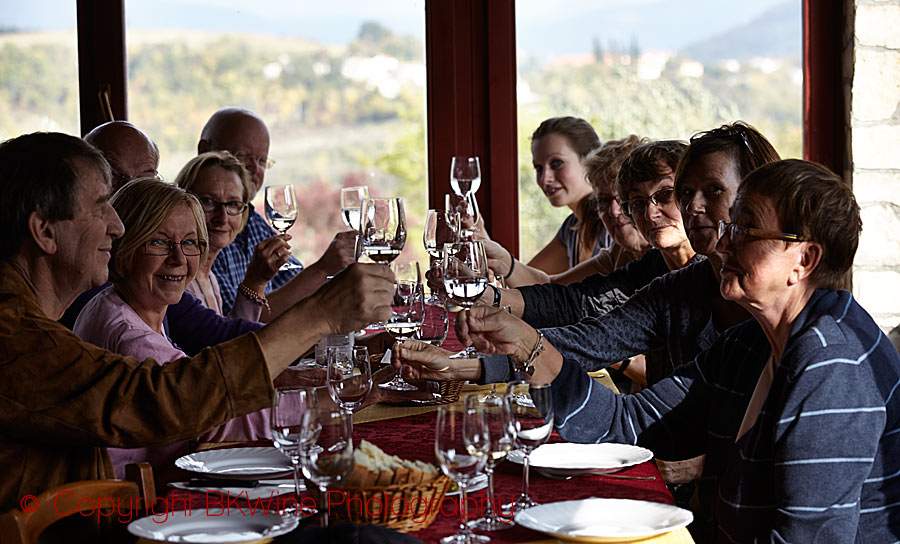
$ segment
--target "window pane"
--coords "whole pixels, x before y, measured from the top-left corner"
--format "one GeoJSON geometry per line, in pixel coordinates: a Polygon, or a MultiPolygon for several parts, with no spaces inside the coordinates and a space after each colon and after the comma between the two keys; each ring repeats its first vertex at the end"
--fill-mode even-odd
{"type": "MultiPolygon", "coordinates": [[[[369,185],[371,196],[404,196],[410,229],[409,243],[422,257],[421,228],[427,207],[425,133],[424,1],[395,0],[375,3],[358,1],[322,3],[282,1],[233,2],[127,0],[126,8],[130,118],[161,147],[161,174],[170,181],[195,153],[201,129],[212,113],[224,106],[243,106],[259,114],[268,125],[271,138],[270,155],[277,163],[266,174],[266,183],[295,183],[300,203],[300,218],[291,230],[293,253],[308,265],[320,257],[337,231],[346,230],[340,215],[339,194],[341,186],[369,185]]],[[[254,203],[261,210],[262,191],[254,203]]]]}
{"type": "Polygon", "coordinates": [[[52,0],[48,2],[2,2],[2,21],[0,25],[0,141],[34,131],[57,131],[79,135],[78,77],[75,2],[63,0],[52,0]]]}
{"type": "Polygon", "coordinates": [[[702,0],[669,0],[585,2],[561,1],[550,11],[544,1],[517,0],[518,92],[518,120],[520,135],[520,245],[522,258],[526,261],[550,241],[570,209],[553,209],[537,187],[531,162],[530,135],[544,118],[571,115],[589,120],[603,141],[635,134],[655,139],[672,138],[687,140],[692,133],[741,119],[757,127],[768,137],[784,158],[802,156],[802,29],[800,0],[768,0],[739,3],[702,0]]]}

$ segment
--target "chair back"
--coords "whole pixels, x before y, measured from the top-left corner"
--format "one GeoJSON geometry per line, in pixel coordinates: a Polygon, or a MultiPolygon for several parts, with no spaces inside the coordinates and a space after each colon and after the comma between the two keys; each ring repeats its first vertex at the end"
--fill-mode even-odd
{"type": "Polygon", "coordinates": [[[46,529],[58,521],[70,516],[87,513],[99,525],[101,517],[114,516],[118,513],[131,512],[137,517],[147,510],[156,497],[152,468],[148,463],[131,464],[126,467],[126,480],[90,480],[67,483],[45,491],[38,496],[35,511],[26,512],[17,508],[0,515],[0,541],[4,544],[34,544],[46,529]]]}

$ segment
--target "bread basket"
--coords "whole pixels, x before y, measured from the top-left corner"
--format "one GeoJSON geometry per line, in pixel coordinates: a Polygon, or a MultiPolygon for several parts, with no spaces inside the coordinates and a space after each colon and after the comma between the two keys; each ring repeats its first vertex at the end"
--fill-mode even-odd
{"type": "MultiPolygon", "coordinates": [[[[444,475],[440,475],[427,482],[396,484],[385,486],[334,488],[329,491],[330,505],[329,515],[331,519],[341,522],[350,522],[358,524],[377,524],[404,532],[416,531],[429,526],[440,512],[442,501],[453,480],[444,475]]],[[[308,481],[307,488],[317,505],[325,505],[325,499],[315,485],[308,481]]]]}

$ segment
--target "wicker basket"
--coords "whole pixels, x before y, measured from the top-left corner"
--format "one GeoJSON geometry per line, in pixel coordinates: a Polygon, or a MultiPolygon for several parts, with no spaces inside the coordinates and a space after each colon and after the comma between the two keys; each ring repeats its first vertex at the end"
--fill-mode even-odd
{"type": "MultiPolygon", "coordinates": [[[[430,482],[402,484],[378,487],[333,489],[331,495],[333,499],[329,513],[331,519],[341,522],[352,522],[358,524],[377,524],[404,532],[416,531],[429,526],[434,520],[439,512],[445,494],[453,481],[446,476],[441,474],[430,482]],[[338,500],[333,492],[340,491],[343,496],[338,500]]],[[[317,487],[307,481],[307,488],[318,505],[325,506],[325,501],[317,487]]]]}

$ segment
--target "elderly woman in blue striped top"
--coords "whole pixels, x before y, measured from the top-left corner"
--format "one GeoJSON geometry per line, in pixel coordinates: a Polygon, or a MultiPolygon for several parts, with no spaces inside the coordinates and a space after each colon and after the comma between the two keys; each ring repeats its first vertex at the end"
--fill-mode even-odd
{"type": "Polygon", "coordinates": [[[850,189],[840,178],[816,164],[788,159],[763,166],[742,180],[728,223],[720,222],[717,251],[722,254],[720,289],[724,298],[742,305],[754,318],[725,332],[709,349],[652,387],[636,395],[616,395],[589,378],[577,362],[563,357],[536,332],[523,350],[513,318],[488,307],[475,307],[467,319],[471,338],[481,350],[508,350],[510,342],[519,345],[512,357],[533,383],[552,383],[557,431],[573,442],[620,442],[644,445],[659,456],[674,459],[706,454],[704,476],[716,478],[718,491],[714,517],[719,540],[737,542],[890,542],[900,537],[900,519],[893,510],[900,501],[900,393],[900,356],[866,311],[841,286],[856,252],[861,225],[859,208],[850,189]]]}

